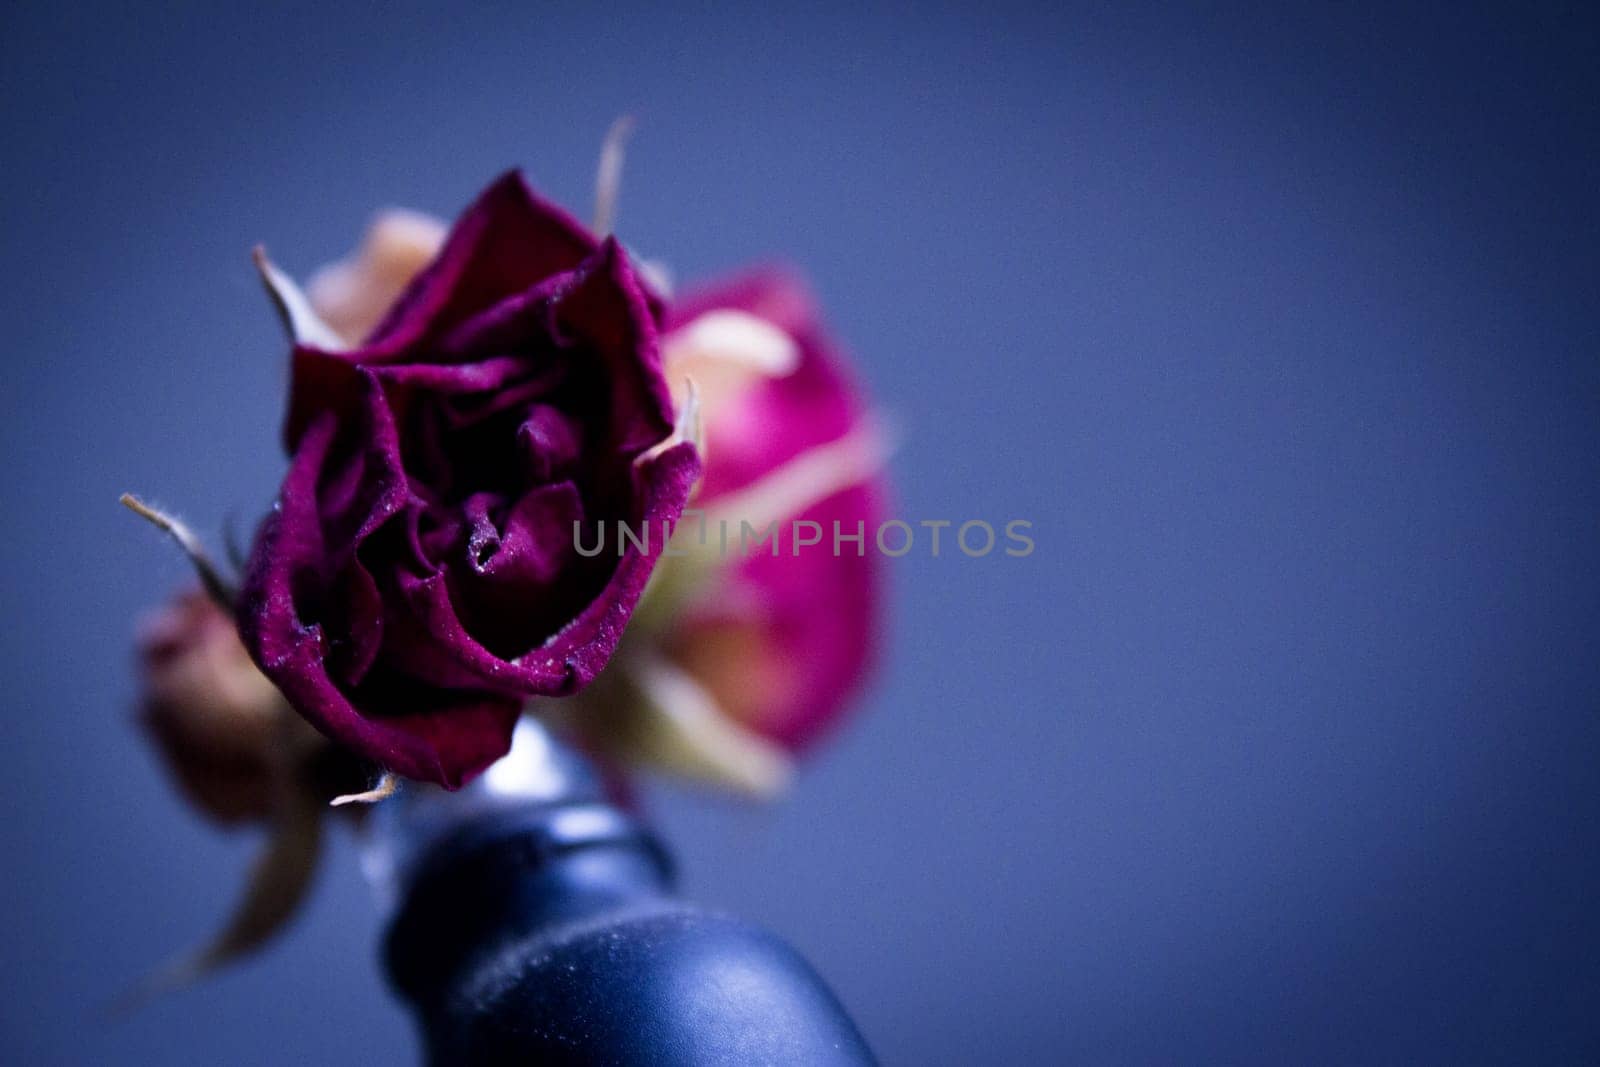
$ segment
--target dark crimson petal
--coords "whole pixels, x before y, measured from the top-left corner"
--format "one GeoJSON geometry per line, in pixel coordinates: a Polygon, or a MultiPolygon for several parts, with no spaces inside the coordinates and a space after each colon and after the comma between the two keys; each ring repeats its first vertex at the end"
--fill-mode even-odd
{"type": "Polygon", "coordinates": [[[383,635],[382,623],[383,607],[381,593],[371,571],[361,562],[359,549],[356,557],[344,571],[342,584],[333,594],[346,604],[347,618],[354,620],[378,620],[362,625],[351,626],[347,633],[348,642],[330,665],[332,673],[344,684],[350,686],[359,684],[371,668],[381,648],[383,635]]]}
{"type": "Polygon", "coordinates": [[[378,753],[378,762],[388,769],[408,778],[432,781],[452,790],[471,780],[508,751],[512,732],[523,711],[524,699],[456,690],[429,690],[407,678],[397,682],[394,691],[363,694],[370,702],[404,710],[378,718],[361,719],[356,729],[359,741],[346,741],[347,746],[362,753],[378,753]]]}
{"type": "MultiPolygon", "coordinates": [[[[375,761],[398,774],[456,788],[506,752],[522,699],[453,690],[433,690],[413,682],[364,685],[353,700],[328,675],[324,631],[318,623],[306,624],[296,616],[288,568],[256,574],[240,612],[241,635],[258,663],[290,702],[319,729],[352,752],[375,761]],[[377,698],[386,711],[382,716],[364,713],[356,705],[377,698]]],[[[307,546],[297,541],[296,530],[306,529],[286,519],[287,509],[269,517],[259,537],[257,553],[293,560],[307,546]]]]}
{"type": "MultiPolygon", "coordinates": [[[[415,363],[380,365],[372,368],[372,373],[386,385],[423,389],[442,394],[492,394],[515,382],[520,382],[529,377],[528,360],[524,357],[508,355],[466,364],[415,363]]],[[[552,365],[541,372],[534,380],[547,386],[559,377],[560,365],[552,365]]]]}
{"type": "MultiPolygon", "coordinates": [[[[665,546],[664,528],[676,524],[690,491],[701,475],[700,456],[693,445],[684,441],[639,464],[634,473],[640,487],[642,506],[635,514],[634,529],[650,530],[646,552],[629,545],[603,592],[543,649],[524,658],[526,662],[542,658],[546,666],[562,660],[573,673],[566,694],[588,684],[610,658],[665,546]]],[[[616,551],[614,529],[605,554],[616,551]]]]}
{"type": "MultiPolygon", "coordinates": [[[[514,689],[534,695],[567,695],[587,684],[609,658],[663,548],[662,527],[676,522],[699,472],[699,458],[692,445],[683,442],[640,464],[636,473],[643,503],[640,511],[626,520],[633,530],[651,529],[647,552],[630,544],[618,559],[614,525],[608,532],[603,561],[615,565],[607,582],[562,627],[539,644],[507,660],[486,649],[461,621],[444,574],[421,578],[402,574],[388,625],[396,632],[392,646],[403,649],[407,669],[436,685],[514,689]],[[402,635],[398,629],[407,619],[411,625],[402,635]]],[[[558,531],[563,545],[573,544],[571,527],[558,531]]]]}
{"type": "Polygon", "coordinates": [[[494,586],[511,586],[516,595],[523,596],[551,583],[572,566],[575,551],[570,533],[574,522],[582,520],[582,504],[575,486],[568,482],[541,486],[525,495],[509,510],[501,530],[490,518],[484,508],[469,503],[468,513],[475,521],[474,537],[469,544],[469,573],[494,586]]]}
{"type": "Polygon", "coordinates": [[[510,171],[490,186],[456,223],[437,259],[413,281],[365,346],[366,361],[381,361],[406,354],[426,338],[437,338],[464,319],[564,271],[572,270],[595,251],[598,243],[586,229],[562,209],[535,194],[518,171],[510,171]]]}
{"type": "Polygon", "coordinates": [[[617,446],[632,454],[650,447],[672,433],[675,409],[661,367],[657,333],[657,321],[644,286],[617,241],[607,237],[598,255],[578,271],[573,286],[557,300],[556,318],[562,328],[603,357],[614,385],[611,396],[611,418],[614,429],[622,434],[617,446]]]}
{"type": "Polygon", "coordinates": [[[535,404],[529,407],[527,416],[517,430],[517,446],[525,465],[525,473],[536,482],[546,482],[570,470],[581,456],[581,429],[572,418],[551,405],[535,404]]]}
{"type": "Polygon", "coordinates": [[[531,334],[544,334],[561,348],[581,346],[600,355],[613,381],[612,424],[628,431],[619,446],[635,453],[666,437],[673,425],[673,404],[661,371],[657,338],[657,320],[644,286],[617,241],[607,237],[597,253],[572,272],[525,293],[517,293],[462,324],[443,341],[451,352],[466,354],[496,352],[531,334]]]}

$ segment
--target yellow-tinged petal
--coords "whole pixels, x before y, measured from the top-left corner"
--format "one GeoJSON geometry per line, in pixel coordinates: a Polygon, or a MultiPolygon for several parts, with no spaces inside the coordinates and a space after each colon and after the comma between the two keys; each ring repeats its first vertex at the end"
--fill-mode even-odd
{"type": "Polygon", "coordinates": [[[359,248],[347,257],[319,269],[308,281],[307,292],[311,306],[348,345],[356,345],[368,336],[414,277],[437,255],[449,230],[445,223],[430,215],[393,207],[377,214],[368,229],[359,248]]]}

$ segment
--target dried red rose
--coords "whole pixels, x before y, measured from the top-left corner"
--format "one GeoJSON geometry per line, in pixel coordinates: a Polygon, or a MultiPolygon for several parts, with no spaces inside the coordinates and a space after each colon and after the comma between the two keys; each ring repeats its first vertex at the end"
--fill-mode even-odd
{"type": "Polygon", "coordinates": [[[332,331],[310,320],[298,293],[279,292],[287,317],[299,326],[285,434],[292,461],[277,502],[254,545],[240,602],[240,632],[254,659],[295,708],[341,744],[399,774],[456,788],[504,753],[526,697],[573,694],[596,675],[611,655],[663,545],[659,536],[647,547],[586,559],[575,551],[573,525],[621,521],[658,530],[677,518],[700,469],[695,448],[678,433],[658,349],[659,308],[614,240],[599,242],[512,173],[493,184],[454,226],[442,250],[359,347],[343,348],[332,331]]]}

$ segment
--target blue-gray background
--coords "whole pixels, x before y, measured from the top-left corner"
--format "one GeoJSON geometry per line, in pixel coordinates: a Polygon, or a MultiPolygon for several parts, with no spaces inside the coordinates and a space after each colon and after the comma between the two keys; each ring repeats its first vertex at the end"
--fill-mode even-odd
{"type": "Polygon", "coordinates": [[[585,214],[597,141],[615,114],[639,116],[620,217],[623,238],[690,278],[779,255],[803,266],[905,437],[895,472],[905,518],[1032,519],[1039,548],[1030,559],[911,556],[892,565],[897,598],[885,669],[857,721],[809,768],[793,797],[768,811],[660,788],[650,797],[697,895],[777,927],[821,965],[889,1063],[1567,1061],[1600,1056],[1600,775],[1600,402],[1595,18],[1552,10],[1327,15],[898,7],[890,10],[442,9],[91,8],[9,5],[0,49],[4,510],[0,1038],[12,1063],[335,1064],[410,1062],[413,1040],[374,963],[380,923],[343,840],[303,921],[261,959],[118,1024],[99,1017],[104,1000],[221,917],[253,842],[217,834],[179,805],[129,725],[132,618],[186,578],[172,550],[114,504],[122,489],[145,491],[215,531],[223,515],[252,516],[276,487],[283,348],[246,256],[257,240],[299,274],[345,250],[378,204],[453,212],[508,164],[585,214]]]}

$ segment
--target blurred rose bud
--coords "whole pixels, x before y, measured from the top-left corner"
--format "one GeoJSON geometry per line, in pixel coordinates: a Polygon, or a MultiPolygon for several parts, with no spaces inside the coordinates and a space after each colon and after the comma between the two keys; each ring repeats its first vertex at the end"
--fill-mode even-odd
{"type": "Polygon", "coordinates": [[[284,714],[285,706],[275,687],[255,667],[239,640],[232,619],[206,595],[196,590],[149,614],[140,624],[138,643],[143,678],[142,721],[174,777],[197,808],[225,823],[265,820],[274,808],[275,761],[284,744],[285,721],[300,722],[284,714]]]}

